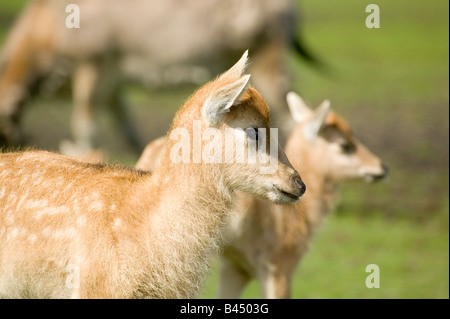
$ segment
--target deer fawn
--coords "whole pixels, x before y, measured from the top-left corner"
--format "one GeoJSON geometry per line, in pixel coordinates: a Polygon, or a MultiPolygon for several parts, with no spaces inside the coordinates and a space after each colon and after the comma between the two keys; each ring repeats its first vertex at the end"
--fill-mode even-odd
{"type": "Polygon", "coordinates": [[[382,179],[387,175],[388,170],[381,160],[354,137],[346,120],[329,109],[329,101],[325,101],[313,112],[296,93],[290,92],[287,97],[289,108],[294,119],[298,124],[288,139],[285,149],[286,154],[295,168],[304,170],[304,179],[308,186],[308,191],[302,202],[284,206],[276,205],[241,193],[240,212],[230,224],[227,232],[228,242],[224,250],[218,293],[218,298],[238,298],[245,286],[251,278],[257,278],[264,298],[290,298],[292,276],[297,265],[307,250],[313,234],[324,218],[334,207],[339,184],[349,180],[365,180],[370,182],[382,179]]]}
{"type": "MultiPolygon", "coordinates": [[[[226,131],[242,141],[245,152],[250,152],[251,129],[245,132],[241,128],[269,128],[269,109],[262,97],[249,83],[249,75],[243,75],[247,59],[247,52],[234,66],[215,80],[201,87],[175,115],[158,168],[152,174],[129,168],[83,162],[65,156],[42,151],[0,154],[0,297],[67,298],[186,298],[196,296],[208,269],[209,257],[219,245],[223,228],[232,212],[232,205],[236,198],[236,191],[244,191],[283,204],[296,202],[305,190],[305,186],[281,150],[277,154],[276,170],[269,174],[261,173],[262,161],[250,162],[206,162],[204,155],[195,162],[195,126],[200,126],[200,133],[226,131]],[[183,131],[191,133],[181,148],[194,153],[185,161],[174,161],[180,143],[173,132],[183,131]]],[[[210,145],[204,135],[199,142],[202,147],[210,145]]],[[[260,156],[272,156],[267,149],[260,156]]]]}
{"type": "MultiPolygon", "coordinates": [[[[239,192],[238,214],[233,215],[226,230],[227,239],[223,253],[218,298],[238,298],[247,283],[254,277],[259,281],[263,296],[267,298],[290,298],[292,275],[300,259],[306,252],[313,233],[325,217],[333,208],[339,183],[355,179],[364,179],[368,181],[379,180],[387,175],[387,167],[382,164],[380,159],[372,153],[353,136],[348,123],[341,117],[329,109],[329,102],[325,101],[313,112],[296,93],[290,92],[287,98],[292,117],[298,124],[288,139],[285,151],[295,168],[302,168],[302,175],[308,186],[308,191],[301,202],[289,205],[277,205],[239,192]]],[[[163,151],[165,137],[161,137],[148,144],[136,166],[142,169],[151,170],[159,165],[163,151]]]]}
{"type": "Polygon", "coordinates": [[[285,54],[292,47],[309,60],[314,60],[300,44],[296,35],[296,18],[293,0],[259,0],[237,1],[205,0],[187,1],[170,0],[162,1],[134,0],[131,7],[128,0],[83,0],[75,1],[31,0],[22,13],[7,39],[0,60],[0,143],[17,143],[22,102],[36,83],[56,83],[45,87],[57,87],[69,76],[73,76],[73,96],[72,137],[80,152],[91,150],[96,126],[93,115],[94,99],[99,87],[103,87],[105,104],[110,107],[130,145],[140,150],[141,146],[131,124],[126,107],[120,95],[123,80],[145,83],[154,86],[188,81],[198,83],[208,79],[247,47],[254,51],[251,68],[256,88],[264,93],[270,105],[283,116],[287,113],[284,97],[289,89],[289,76],[285,61],[285,54]],[[65,7],[74,2],[79,8],[80,28],[68,28],[65,23],[70,16],[65,7]]]}

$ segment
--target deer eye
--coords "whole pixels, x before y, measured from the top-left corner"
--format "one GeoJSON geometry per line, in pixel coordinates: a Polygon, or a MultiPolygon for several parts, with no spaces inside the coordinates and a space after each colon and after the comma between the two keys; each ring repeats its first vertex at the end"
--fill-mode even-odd
{"type": "Polygon", "coordinates": [[[247,128],[245,131],[248,137],[254,140],[258,140],[258,128],[250,127],[251,128],[247,128]]]}
{"type": "Polygon", "coordinates": [[[348,154],[354,153],[356,150],[356,148],[354,144],[349,142],[345,142],[341,144],[340,145],[341,149],[343,153],[348,154]]]}

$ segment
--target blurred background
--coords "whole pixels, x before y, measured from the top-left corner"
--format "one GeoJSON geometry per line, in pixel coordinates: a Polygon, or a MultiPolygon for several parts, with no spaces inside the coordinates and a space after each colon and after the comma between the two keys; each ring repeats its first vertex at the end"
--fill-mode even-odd
{"type": "MultiPolygon", "coordinates": [[[[376,184],[347,184],[342,187],[337,211],[331,215],[315,236],[311,249],[297,269],[293,289],[293,298],[449,298],[449,45],[449,2],[444,0],[427,2],[399,0],[395,1],[382,0],[372,1],[350,0],[337,2],[324,0],[303,0],[294,2],[299,15],[298,35],[316,58],[323,61],[324,67],[317,67],[291,51],[287,52],[287,66],[292,75],[290,84],[313,108],[328,97],[333,109],[345,117],[350,123],[356,136],[368,146],[390,166],[389,180],[376,184]],[[368,264],[377,264],[380,268],[380,289],[368,289],[365,285],[365,269],[368,264]],[[365,24],[366,16],[365,8],[372,2],[380,7],[380,29],[368,29],[365,24]]],[[[175,112],[198,86],[193,84],[174,88],[158,87],[148,88],[127,84],[126,91],[130,116],[140,140],[144,144],[166,133],[175,112]]],[[[40,148],[58,151],[60,141],[71,137],[69,123],[73,104],[68,90],[62,90],[57,94],[38,94],[27,101],[21,124],[28,144],[40,148]]],[[[139,155],[130,148],[115,126],[110,110],[104,106],[95,108],[95,119],[98,124],[95,144],[103,149],[109,162],[134,165],[139,155]]],[[[27,2],[23,0],[0,0],[0,48],[21,10],[27,2]]],[[[213,298],[215,294],[218,264],[215,260],[213,270],[201,298],[213,298]]],[[[245,291],[243,298],[259,298],[259,287],[253,282],[245,291]]]]}

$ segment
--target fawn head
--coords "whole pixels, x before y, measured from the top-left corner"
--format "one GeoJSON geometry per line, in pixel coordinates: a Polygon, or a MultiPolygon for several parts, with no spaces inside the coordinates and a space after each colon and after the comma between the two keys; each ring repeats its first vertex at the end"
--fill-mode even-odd
{"type": "Polygon", "coordinates": [[[171,162],[200,163],[212,170],[211,174],[223,176],[224,182],[235,190],[247,192],[253,195],[265,198],[280,204],[295,202],[305,191],[305,187],[299,175],[291,165],[283,152],[278,145],[276,129],[270,129],[269,108],[260,94],[249,84],[250,76],[244,74],[247,61],[247,51],[241,59],[230,69],[214,80],[200,88],[185,104],[176,115],[169,135],[169,145],[171,162]]]}
{"type": "Polygon", "coordinates": [[[330,110],[330,102],[326,100],[314,110],[311,110],[301,98],[294,91],[287,94],[287,102],[294,120],[298,123],[292,137],[288,143],[294,143],[288,147],[302,151],[307,156],[311,156],[320,167],[327,178],[338,182],[343,180],[362,179],[370,182],[380,180],[388,175],[388,167],[382,163],[381,159],[370,151],[367,147],[355,138],[347,121],[336,113],[330,110]]]}

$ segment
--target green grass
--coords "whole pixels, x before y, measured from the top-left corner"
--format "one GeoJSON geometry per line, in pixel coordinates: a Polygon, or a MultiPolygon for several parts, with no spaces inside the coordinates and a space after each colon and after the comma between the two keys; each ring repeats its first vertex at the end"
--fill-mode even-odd
{"type": "MultiPolygon", "coordinates": [[[[424,224],[412,223],[406,220],[379,218],[360,219],[352,216],[337,216],[331,217],[318,234],[310,250],[298,268],[294,277],[293,298],[315,298],[332,299],[349,298],[355,299],[362,298],[449,298],[448,284],[449,280],[449,236],[443,223],[448,223],[448,215],[446,220],[436,220],[424,224]],[[366,278],[369,274],[364,271],[369,264],[377,264],[380,269],[380,288],[368,289],[365,285],[366,278]]],[[[218,271],[214,271],[208,281],[203,298],[214,298],[218,271]]],[[[259,298],[259,286],[253,281],[244,291],[243,298],[259,298]]]]}
{"type": "Polygon", "coordinates": [[[20,9],[24,7],[27,2],[26,0],[2,0],[0,3],[0,48],[5,38],[7,31],[8,27],[11,25],[20,9]]]}
{"type": "MultiPolygon", "coordinates": [[[[297,5],[302,11],[302,23],[299,28],[308,45],[328,66],[328,72],[321,72],[298,59],[292,52],[288,56],[288,65],[293,74],[293,88],[314,106],[327,98],[331,100],[332,108],[348,119],[356,135],[391,167],[390,180],[377,184],[350,184],[342,187],[340,204],[335,215],[331,216],[316,236],[313,245],[296,272],[293,288],[293,298],[449,298],[449,119],[449,27],[449,2],[444,0],[427,1],[387,0],[367,1],[355,0],[337,1],[317,0],[301,0],[297,5]],[[380,6],[381,29],[367,29],[365,8],[371,2],[380,6]],[[365,288],[365,266],[376,263],[380,268],[380,289],[365,288]]],[[[177,90],[156,90],[149,92],[131,86],[128,90],[132,116],[144,143],[165,132],[176,110],[193,91],[193,87],[177,90]]],[[[35,146],[57,150],[60,138],[69,138],[70,100],[42,97],[31,102],[24,115],[25,130],[35,146]]],[[[99,123],[97,143],[106,149],[112,161],[132,165],[138,157],[127,148],[123,139],[114,127],[106,107],[97,110],[99,123]]],[[[2,0],[0,4],[0,47],[15,13],[28,1],[22,0],[2,0]]],[[[214,298],[217,279],[218,262],[216,261],[201,298],[214,298]]],[[[243,298],[259,298],[259,288],[254,281],[244,292],[243,298]]]]}
{"type": "Polygon", "coordinates": [[[3,0],[0,4],[0,12],[5,16],[14,16],[20,9],[24,7],[24,5],[29,1],[25,0],[3,0]]]}

